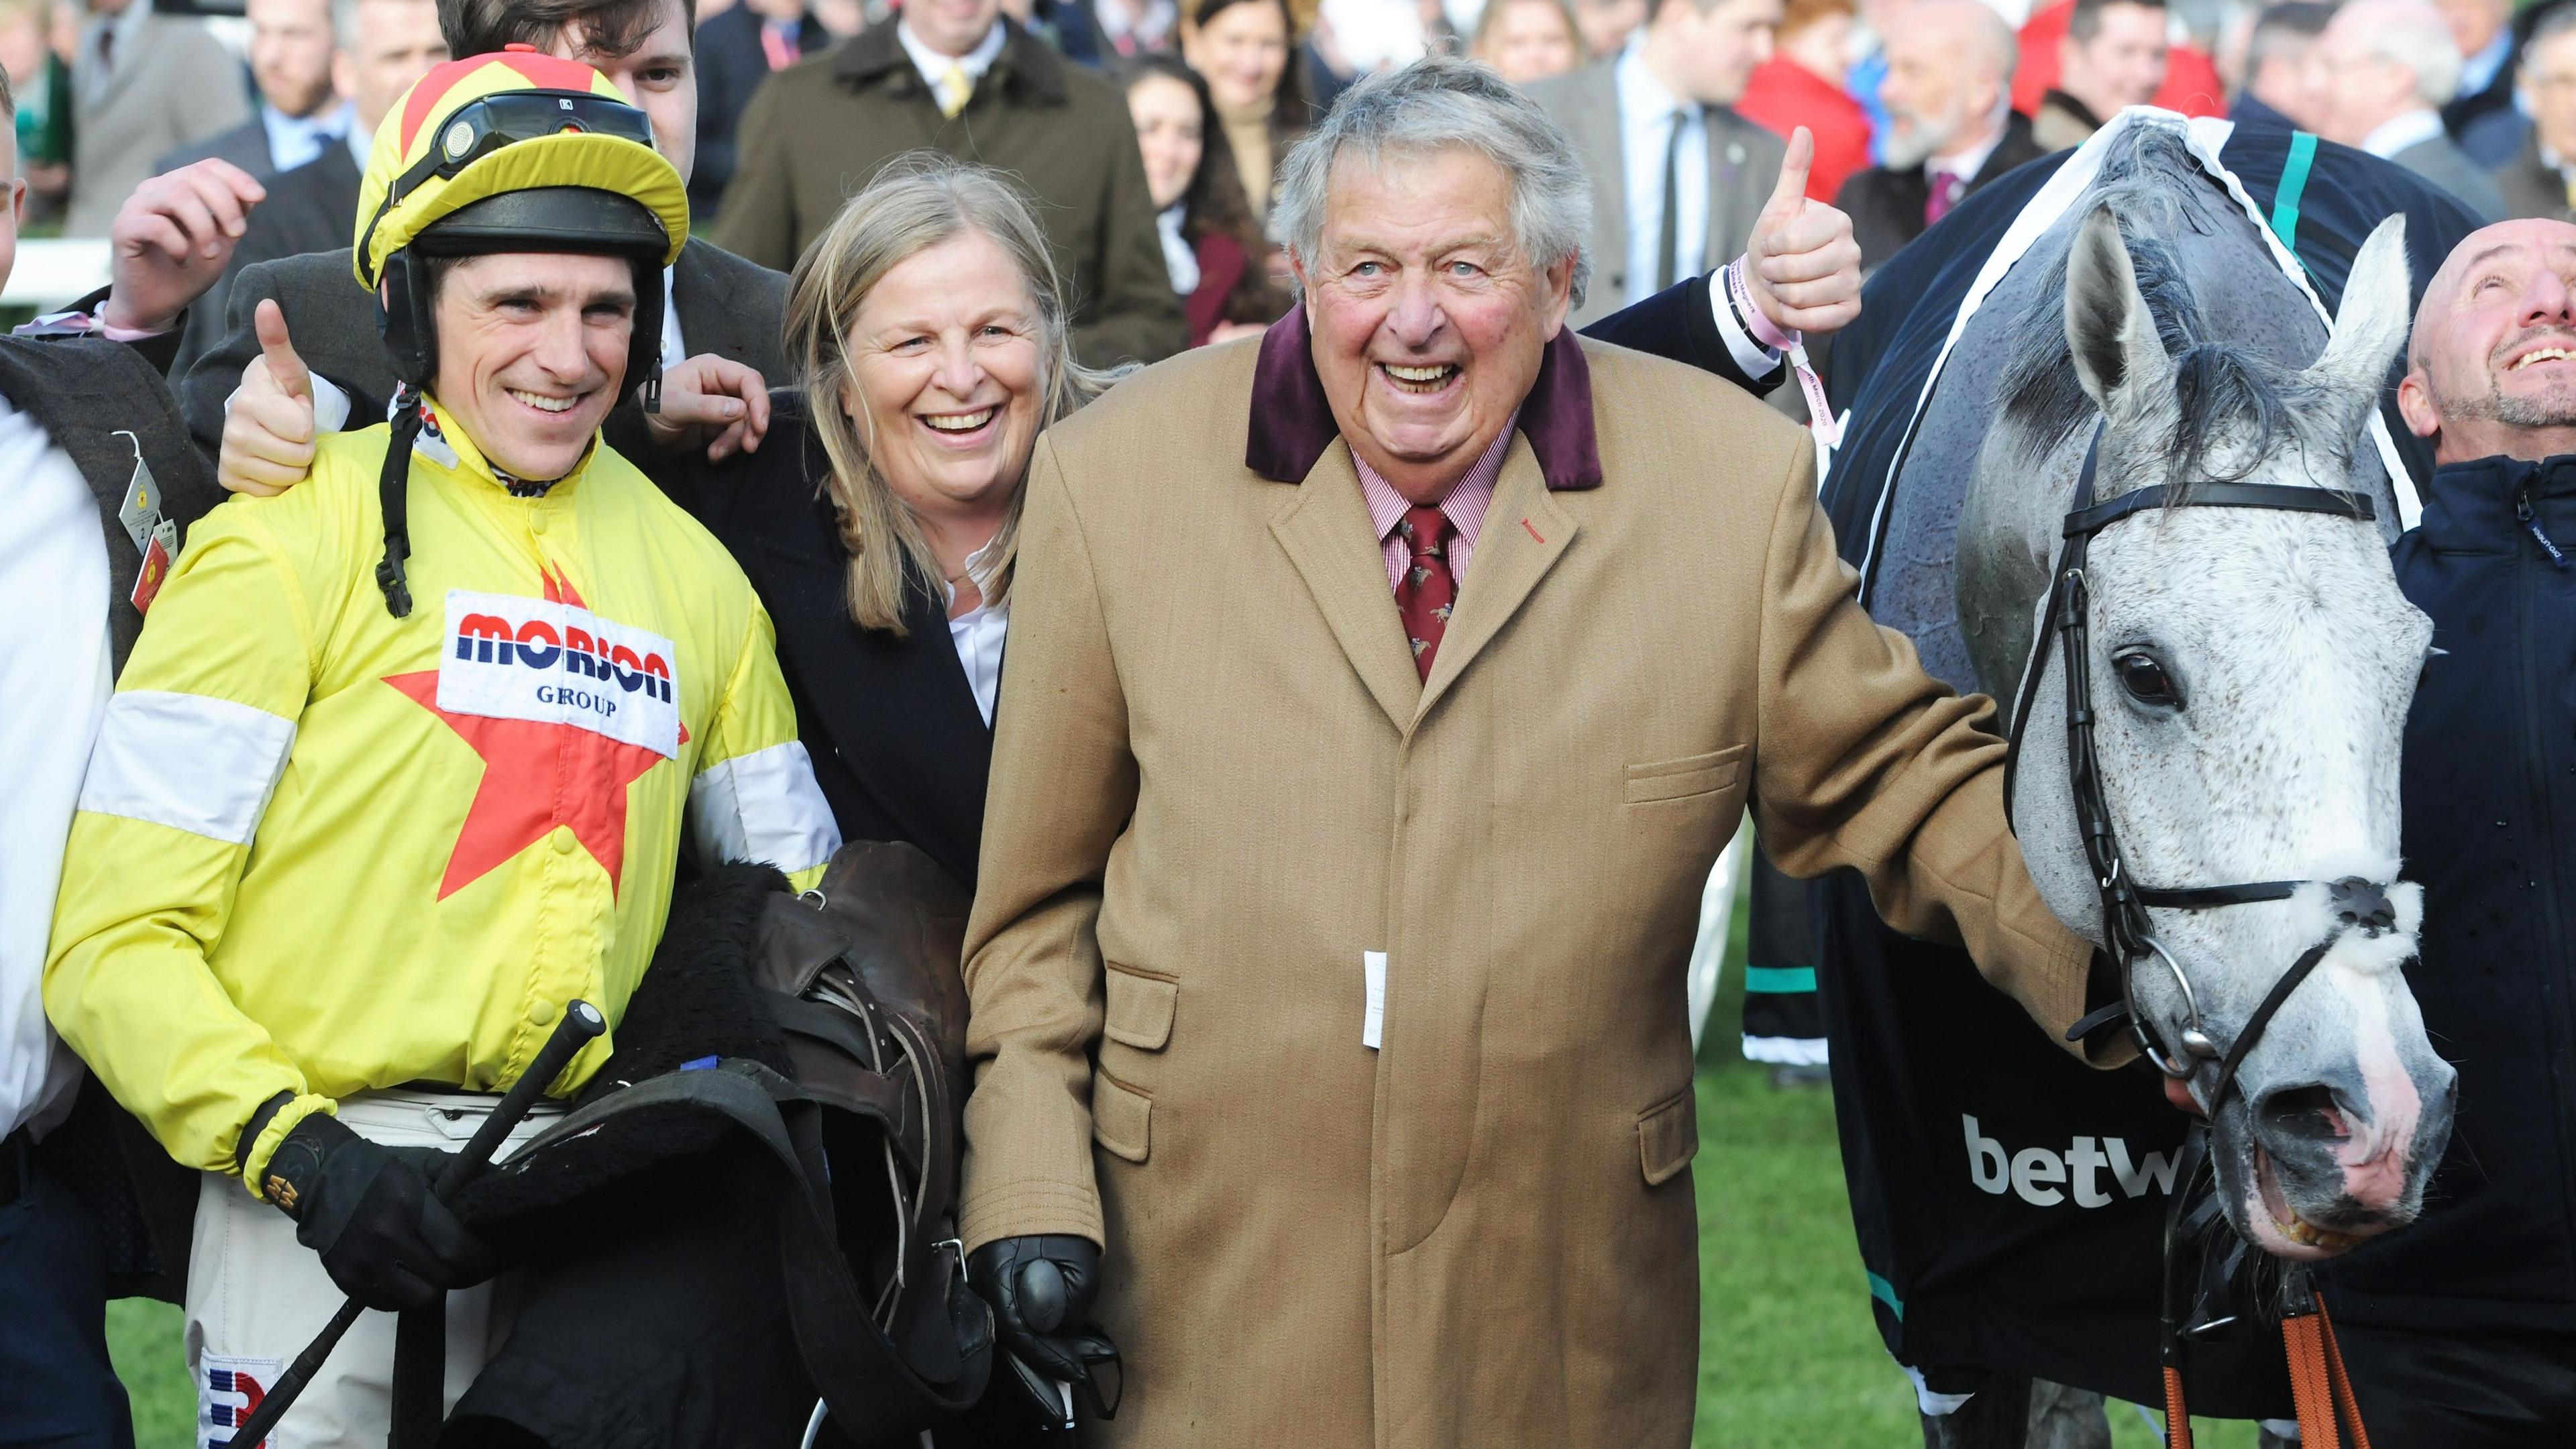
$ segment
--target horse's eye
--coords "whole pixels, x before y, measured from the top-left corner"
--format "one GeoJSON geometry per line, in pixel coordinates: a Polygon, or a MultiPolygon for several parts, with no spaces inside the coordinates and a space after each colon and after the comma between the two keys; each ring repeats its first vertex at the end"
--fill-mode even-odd
{"type": "Polygon", "coordinates": [[[2115,657],[2113,666],[2123,687],[2135,698],[2144,703],[2165,706],[2178,705],[2178,699],[2171,682],[2161,665],[2151,656],[2142,652],[2129,652],[2115,657]]]}

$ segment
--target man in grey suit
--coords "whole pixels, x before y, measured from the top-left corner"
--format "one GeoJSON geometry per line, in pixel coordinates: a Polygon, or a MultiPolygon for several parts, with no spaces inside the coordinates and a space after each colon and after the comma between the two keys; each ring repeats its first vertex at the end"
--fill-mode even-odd
{"type": "Polygon", "coordinates": [[[1593,180],[1593,280],[1588,297],[1568,320],[1579,328],[1734,259],[1742,252],[1782,166],[1784,141],[1733,110],[1755,68],[1767,57],[1782,13],[1781,0],[1658,0],[1645,26],[1620,52],[1568,75],[1533,84],[1528,91],[1572,137],[1593,180]]]}
{"type": "Polygon", "coordinates": [[[198,22],[152,13],[152,0],[87,0],[92,17],[82,33],[72,67],[74,126],[71,197],[63,233],[73,237],[105,237],[124,202],[170,151],[238,126],[250,113],[238,63],[198,22]]]}
{"type": "Polygon", "coordinates": [[[2317,49],[2329,77],[2319,133],[2406,167],[2455,196],[2485,223],[2504,219],[2507,205],[2492,179],[2449,138],[2439,112],[2459,87],[2463,63],[2458,46],[2441,14],[2422,0],[2348,0],[2319,37],[2317,49]]]}
{"type": "Polygon", "coordinates": [[[247,56],[260,101],[253,116],[242,124],[160,158],[155,171],[172,170],[212,156],[229,161],[262,182],[312,161],[348,133],[352,112],[335,58],[333,0],[246,0],[245,14],[251,25],[247,56]]]}

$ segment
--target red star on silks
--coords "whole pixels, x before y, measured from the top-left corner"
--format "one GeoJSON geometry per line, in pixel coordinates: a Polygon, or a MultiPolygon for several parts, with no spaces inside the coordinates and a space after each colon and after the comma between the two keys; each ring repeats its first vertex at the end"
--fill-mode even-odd
{"type": "MultiPolygon", "coordinates": [[[[613,897],[620,886],[629,785],[666,758],[648,747],[624,743],[580,726],[451,713],[437,706],[438,670],[384,677],[384,681],[438,716],[483,758],[484,772],[436,896],[441,901],[546,837],[558,826],[569,828],[610,877],[613,897]]],[[[586,608],[570,584],[546,577],[545,598],[586,608]]],[[[678,737],[685,743],[689,736],[683,724],[678,737]]]]}

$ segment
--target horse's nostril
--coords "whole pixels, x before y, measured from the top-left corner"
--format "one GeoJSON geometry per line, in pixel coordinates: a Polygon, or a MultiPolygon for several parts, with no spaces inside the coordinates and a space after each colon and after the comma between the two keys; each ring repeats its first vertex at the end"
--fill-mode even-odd
{"type": "Polygon", "coordinates": [[[2332,1090],[2321,1085],[2276,1090],[2265,1095],[2256,1109],[2258,1133],[2275,1152],[2290,1146],[2330,1147],[2350,1136],[2353,1127],[2332,1090]]]}

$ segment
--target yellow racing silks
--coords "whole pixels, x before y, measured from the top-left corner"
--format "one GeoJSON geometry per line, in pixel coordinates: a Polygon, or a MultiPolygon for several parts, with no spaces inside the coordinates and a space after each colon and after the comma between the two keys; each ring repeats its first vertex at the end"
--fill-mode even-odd
{"type": "MultiPolygon", "coordinates": [[[[182,1164],[229,1173],[240,1131],[265,1101],[293,1092],[246,1159],[252,1183],[292,1124],[346,1094],[422,1079],[490,1092],[516,1081],[571,998],[594,1002],[615,1026],[660,937],[685,821],[701,859],[770,861],[810,885],[840,841],[796,731],[765,611],[724,548],[605,445],[539,497],[513,496],[463,436],[440,433],[434,422],[413,450],[409,496],[411,616],[391,618],[373,576],[384,536],[377,487],[387,428],[326,437],[309,481],[276,498],[232,498],[195,526],[119,683],[86,776],[65,864],[43,994],[56,1028],[182,1164]]],[[[552,1089],[574,1091],[611,1051],[612,1029],[552,1089]]]]}

